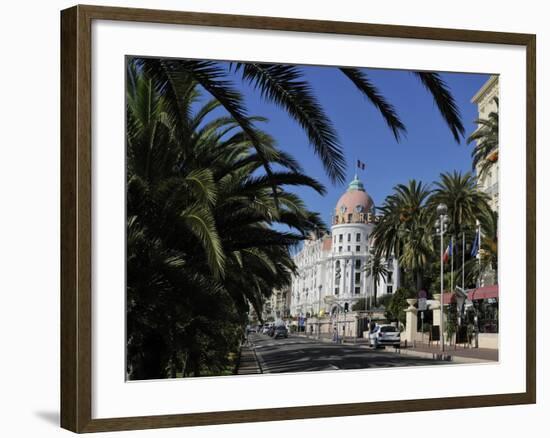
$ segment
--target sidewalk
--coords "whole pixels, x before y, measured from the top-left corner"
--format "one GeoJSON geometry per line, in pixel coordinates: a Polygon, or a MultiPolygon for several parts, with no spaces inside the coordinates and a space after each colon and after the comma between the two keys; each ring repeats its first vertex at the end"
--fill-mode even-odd
{"type": "Polygon", "coordinates": [[[260,374],[263,372],[259,363],[257,359],[256,354],[254,350],[250,344],[243,344],[241,347],[240,354],[239,363],[236,374],[239,375],[260,374]]]}
{"type": "Polygon", "coordinates": [[[394,350],[399,354],[408,355],[413,355],[419,357],[448,360],[457,363],[470,363],[493,362],[498,362],[498,350],[482,348],[466,348],[462,346],[446,345],[443,357],[439,345],[437,344],[416,343],[414,346],[394,350]]]}
{"type": "MultiPolygon", "coordinates": [[[[445,346],[445,352],[442,357],[440,346],[436,344],[416,343],[414,346],[402,347],[398,349],[387,347],[386,351],[394,352],[398,354],[406,355],[437,360],[444,360],[456,363],[469,363],[498,362],[498,350],[482,348],[466,348],[462,346],[448,345],[445,346]]],[[[346,337],[343,343],[350,345],[356,345],[369,348],[367,339],[361,338],[346,337]]],[[[301,332],[298,336],[311,339],[313,341],[318,341],[330,343],[334,343],[332,336],[328,334],[321,334],[320,339],[313,335],[307,336],[301,332]]]]}
{"type": "MultiPolygon", "coordinates": [[[[322,333],[319,338],[316,334],[310,335],[312,334],[297,333],[293,333],[293,335],[314,341],[317,341],[329,343],[335,343],[333,338],[333,334],[322,333]]],[[[346,336],[343,340],[341,336],[339,339],[340,341],[339,343],[360,345],[364,345],[368,344],[368,340],[364,338],[357,338],[349,336],[350,337],[346,336]]]]}

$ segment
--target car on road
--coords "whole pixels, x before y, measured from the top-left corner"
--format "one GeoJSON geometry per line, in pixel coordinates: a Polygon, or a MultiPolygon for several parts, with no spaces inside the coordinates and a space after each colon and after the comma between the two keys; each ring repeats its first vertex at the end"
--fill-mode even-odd
{"type": "Polygon", "coordinates": [[[258,332],[257,331],[257,327],[255,326],[248,325],[246,329],[247,334],[254,333],[258,332]]]}
{"type": "Polygon", "coordinates": [[[401,342],[399,329],[397,327],[390,325],[376,325],[373,330],[369,334],[369,346],[376,348],[380,346],[390,345],[395,347],[399,347],[401,342]]]}
{"type": "Polygon", "coordinates": [[[278,338],[282,337],[283,338],[288,338],[288,329],[283,325],[281,325],[274,328],[273,338],[277,339],[278,338]]]}
{"type": "Polygon", "coordinates": [[[269,324],[267,324],[263,326],[261,333],[264,334],[268,334],[272,326],[269,324]]]}

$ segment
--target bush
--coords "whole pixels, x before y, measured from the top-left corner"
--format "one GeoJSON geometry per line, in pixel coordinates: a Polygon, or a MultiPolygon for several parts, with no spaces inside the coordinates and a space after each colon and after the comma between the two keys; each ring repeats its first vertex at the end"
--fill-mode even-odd
{"type": "Polygon", "coordinates": [[[351,310],[354,311],[361,311],[366,310],[366,299],[364,298],[360,298],[357,302],[352,305],[351,310]]]}
{"type": "Polygon", "coordinates": [[[378,305],[383,308],[386,309],[388,308],[394,295],[390,294],[386,294],[378,298],[378,305]]]}
{"type": "Polygon", "coordinates": [[[389,320],[402,322],[400,323],[405,324],[406,317],[404,311],[408,306],[406,299],[415,297],[415,293],[413,291],[402,288],[398,288],[394,294],[390,295],[389,303],[385,307],[386,311],[386,315],[389,320]]]}

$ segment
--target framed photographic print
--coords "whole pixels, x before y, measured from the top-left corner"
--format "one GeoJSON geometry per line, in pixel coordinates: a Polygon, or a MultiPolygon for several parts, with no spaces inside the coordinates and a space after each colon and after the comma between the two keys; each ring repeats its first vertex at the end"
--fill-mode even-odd
{"type": "Polygon", "coordinates": [[[88,6],[76,6],[61,12],[61,426],[76,433],[534,403],[536,399],[535,168],[535,35],[509,33],[88,6]]]}

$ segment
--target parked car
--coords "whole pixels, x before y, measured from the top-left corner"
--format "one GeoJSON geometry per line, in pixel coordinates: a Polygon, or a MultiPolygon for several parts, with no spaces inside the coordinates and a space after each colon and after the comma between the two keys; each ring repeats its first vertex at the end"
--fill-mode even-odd
{"type": "Polygon", "coordinates": [[[247,334],[254,333],[258,332],[257,331],[257,330],[256,326],[254,326],[248,325],[246,329],[247,334]]]}
{"type": "Polygon", "coordinates": [[[369,346],[376,348],[380,346],[390,345],[395,347],[399,347],[401,342],[399,329],[397,327],[390,325],[376,325],[373,330],[369,334],[369,346]]]}
{"type": "Polygon", "coordinates": [[[272,324],[269,328],[268,332],[267,334],[272,337],[273,337],[275,332],[275,328],[272,324]]]}
{"type": "Polygon", "coordinates": [[[281,325],[274,328],[274,332],[273,337],[276,339],[281,337],[286,338],[288,338],[288,329],[283,325],[281,325]]]}
{"type": "Polygon", "coordinates": [[[271,325],[267,324],[263,326],[261,333],[264,334],[268,334],[271,327],[271,325]]]}

